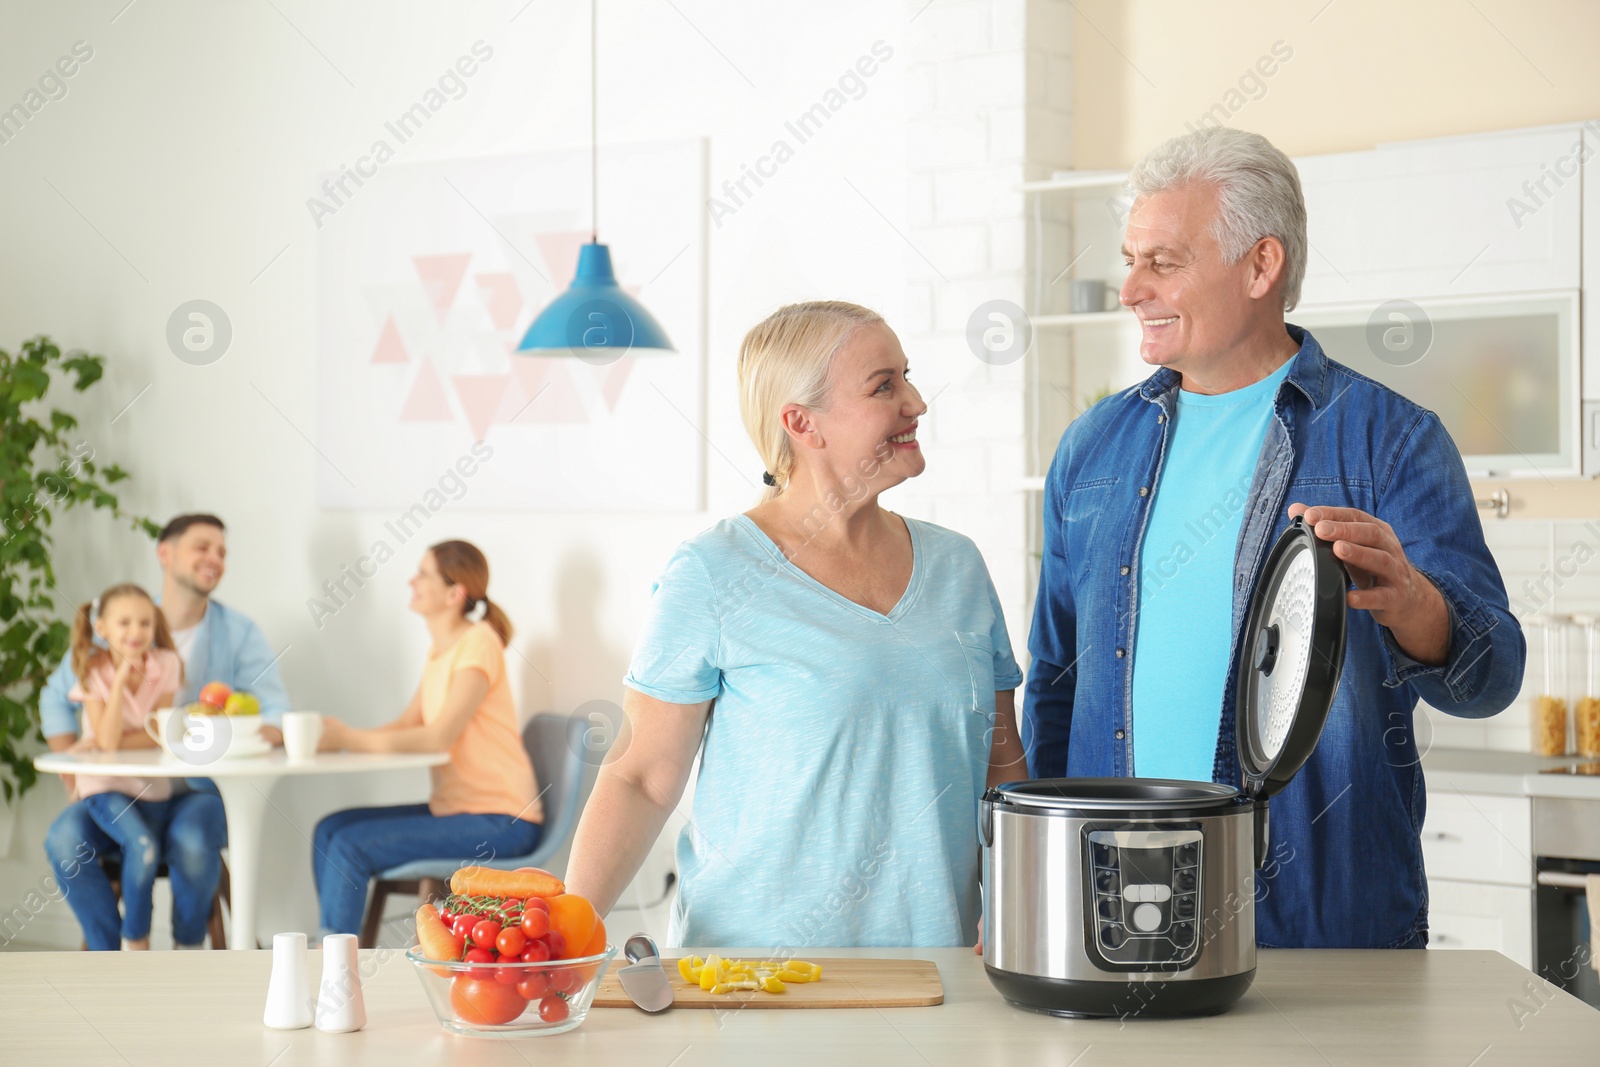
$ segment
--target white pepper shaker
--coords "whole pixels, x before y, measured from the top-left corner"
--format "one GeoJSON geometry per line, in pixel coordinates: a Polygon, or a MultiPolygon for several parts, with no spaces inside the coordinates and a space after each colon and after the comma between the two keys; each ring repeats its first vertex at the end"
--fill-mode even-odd
{"type": "Polygon", "coordinates": [[[359,969],[359,950],[356,936],[348,934],[329,934],[322,941],[323,967],[315,1015],[316,1028],[326,1032],[350,1032],[362,1029],[366,1021],[359,969]]]}
{"type": "Polygon", "coordinates": [[[312,1025],[314,1004],[308,974],[306,934],[298,932],[277,933],[273,939],[272,969],[263,1019],[264,1025],[272,1029],[289,1030],[305,1028],[312,1025]]]}

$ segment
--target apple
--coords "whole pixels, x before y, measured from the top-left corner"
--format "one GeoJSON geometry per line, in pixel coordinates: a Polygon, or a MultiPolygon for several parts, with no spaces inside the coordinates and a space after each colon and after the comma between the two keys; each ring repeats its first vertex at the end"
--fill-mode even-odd
{"type": "Polygon", "coordinates": [[[227,699],[224,708],[224,714],[231,716],[246,716],[259,715],[261,711],[259,700],[253,694],[243,691],[234,691],[227,699]]]}
{"type": "Polygon", "coordinates": [[[220,710],[224,709],[232,692],[231,687],[221,682],[212,682],[205,685],[198,694],[198,701],[211,707],[220,710]]]}

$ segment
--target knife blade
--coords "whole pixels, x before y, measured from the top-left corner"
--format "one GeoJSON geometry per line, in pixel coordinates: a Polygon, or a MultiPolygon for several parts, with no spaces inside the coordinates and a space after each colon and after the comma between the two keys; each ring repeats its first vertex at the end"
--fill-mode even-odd
{"type": "Polygon", "coordinates": [[[640,933],[628,938],[623,951],[632,964],[619,970],[618,977],[623,989],[638,1007],[649,1013],[657,1013],[672,1005],[674,998],[674,992],[660,959],[657,947],[648,934],[640,933]]]}

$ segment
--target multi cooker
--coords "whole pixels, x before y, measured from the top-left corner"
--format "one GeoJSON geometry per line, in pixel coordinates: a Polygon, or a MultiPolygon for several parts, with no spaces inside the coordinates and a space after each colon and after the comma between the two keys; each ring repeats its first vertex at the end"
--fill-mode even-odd
{"type": "Polygon", "coordinates": [[[1138,1017],[1212,1013],[1226,1010],[1248,990],[1256,970],[1254,874],[1268,852],[1268,800],[1286,786],[1316,746],[1338,685],[1345,648],[1347,574],[1327,543],[1296,517],[1275,543],[1257,582],[1235,654],[1235,738],[1244,786],[1149,778],[1067,778],[1020,781],[987,789],[979,812],[985,899],[983,929],[985,970],[1002,996],[1018,1006],[1061,1015],[1138,1017]]]}

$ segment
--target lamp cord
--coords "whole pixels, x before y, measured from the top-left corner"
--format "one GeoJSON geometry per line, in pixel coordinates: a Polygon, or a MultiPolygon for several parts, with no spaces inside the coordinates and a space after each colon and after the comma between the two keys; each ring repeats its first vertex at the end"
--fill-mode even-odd
{"type": "Polygon", "coordinates": [[[597,8],[597,0],[591,0],[591,194],[592,230],[591,243],[598,243],[597,231],[598,223],[598,160],[597,137],[597,59],[598,55],[597,40],[598,27],[597,8]]]}

